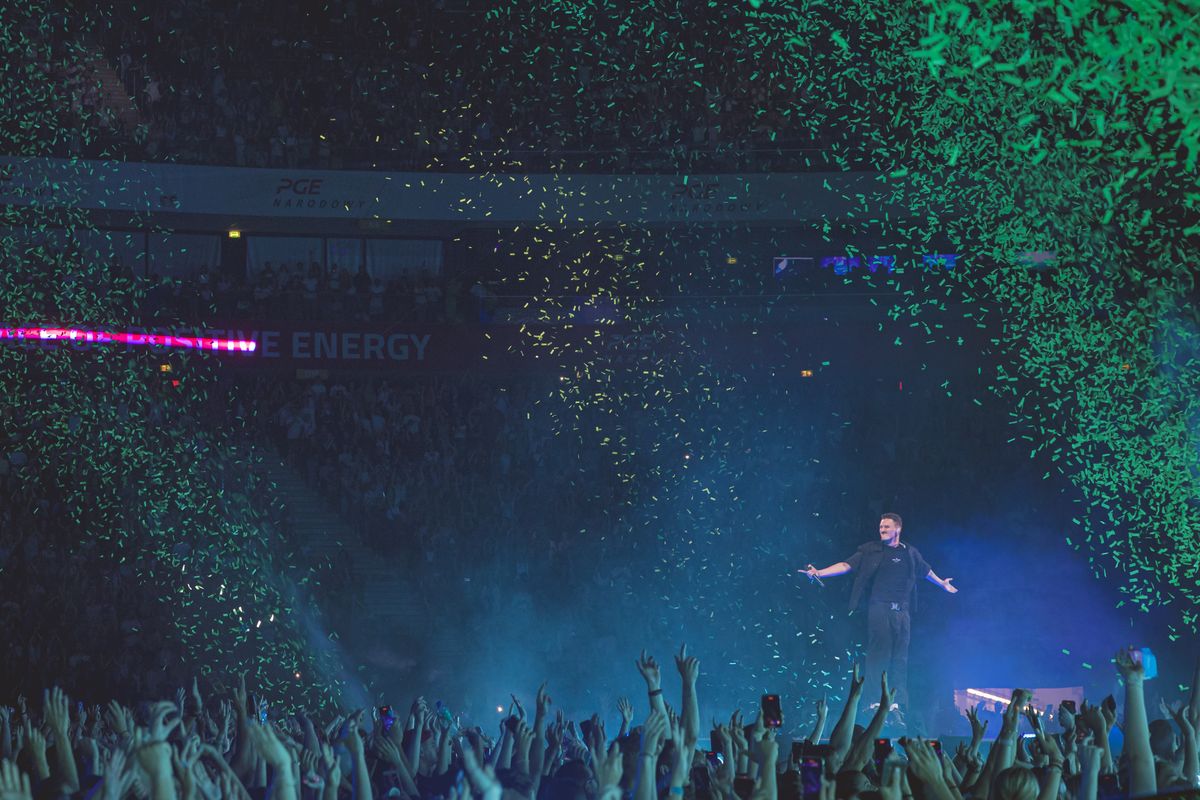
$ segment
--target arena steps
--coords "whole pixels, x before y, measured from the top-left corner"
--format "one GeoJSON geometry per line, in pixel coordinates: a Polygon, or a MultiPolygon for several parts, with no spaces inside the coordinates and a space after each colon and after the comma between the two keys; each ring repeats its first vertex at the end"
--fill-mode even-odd
{"type": "Polygon", "coordinates": [[[264,466],[289,514],[292,533],[301,552],[313,563],[328,559],[337,571],[349,571],[357,587],[362,606],[361,613],[370,618],[386,619],[389,625],[403,625],[410,620],[418,622],[428,611],[427,605],[414,595],[410,584],[376,553],[362,541],[333,505],[308,485],[298,471],[276,454],[272,453],[264,459],[264,466]]]}
{"type": "Polygon", "coordinates": [[[88,64],[94,79],[99,82],[104,105],[112,109],[126,132],[133,132],[142,121],[135,100],[131,98],[117,71],[102,54],[96,54],[88,64]]]}

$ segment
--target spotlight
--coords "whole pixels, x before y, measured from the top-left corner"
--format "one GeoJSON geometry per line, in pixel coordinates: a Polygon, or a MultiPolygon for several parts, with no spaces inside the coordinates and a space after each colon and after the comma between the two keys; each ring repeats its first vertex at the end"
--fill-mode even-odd
{"type": "Polygon", "coordinates": [[[232,229],[228,231],[228,238],[233,239],[238,239],[242,236],[240,230],[232,229]]]}

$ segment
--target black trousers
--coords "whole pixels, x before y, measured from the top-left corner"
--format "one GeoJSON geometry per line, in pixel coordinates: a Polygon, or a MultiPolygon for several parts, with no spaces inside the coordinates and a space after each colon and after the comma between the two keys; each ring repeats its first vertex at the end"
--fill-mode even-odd
{"type": "Polygon", "coordinates": [[[895,702],[907,713],[908,707],[907,677],[911,624],[908,603],[873,602],[868,605],[868,632],[865,680],[863,700],[869,704],[879,703],[881,673],[886,670],[890,687],[895,691],[895,702]]]}

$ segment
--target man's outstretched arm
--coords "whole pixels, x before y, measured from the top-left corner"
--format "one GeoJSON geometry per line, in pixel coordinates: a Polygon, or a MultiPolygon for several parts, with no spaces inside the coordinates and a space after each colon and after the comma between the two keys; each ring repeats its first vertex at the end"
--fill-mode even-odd
{"type": "Polygon", "coordinates": [[[822,569],[817,569],[813,564],[808,564],[804,570],[799,570],[809,577],[816,577],[820,578],[837,576],[845,574],[853,570],[850,563],[844,562],[838,562],[822,569]]]}
{"type": "Polygon", "coordinates": [[[952,578],[945,578],[945,579],[938,577],[931,568],[926,575],[926,579],[933,583],[938,585],[948,593],[957,593],[959,590],[951,584],[952,578]]]}

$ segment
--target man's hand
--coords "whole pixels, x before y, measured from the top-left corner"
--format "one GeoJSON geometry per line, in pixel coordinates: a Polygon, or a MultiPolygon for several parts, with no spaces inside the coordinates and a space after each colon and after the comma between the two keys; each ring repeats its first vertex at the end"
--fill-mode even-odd
{"type": "Polygon", "coordinates": [[[642,676],[646,683],[648,691],[654,691],[661,688],[661,677],[659,665],[652,656],[648,656],[645,650],[642,650],[640,656],[635,662],[639,672],[642,676]]]}
{"type": "Polygon", "coordinates": [[[942,579],[942,586],[947,593],[957,593],[959,590],[951,584],[952,578],[947,577],[942,579]]]}
{"type": "Polygon", "coordinates": [[[812,564],[807,564],[805,568],[801,572],[811,579],[819,577],[819,570],[812,564]]]}

